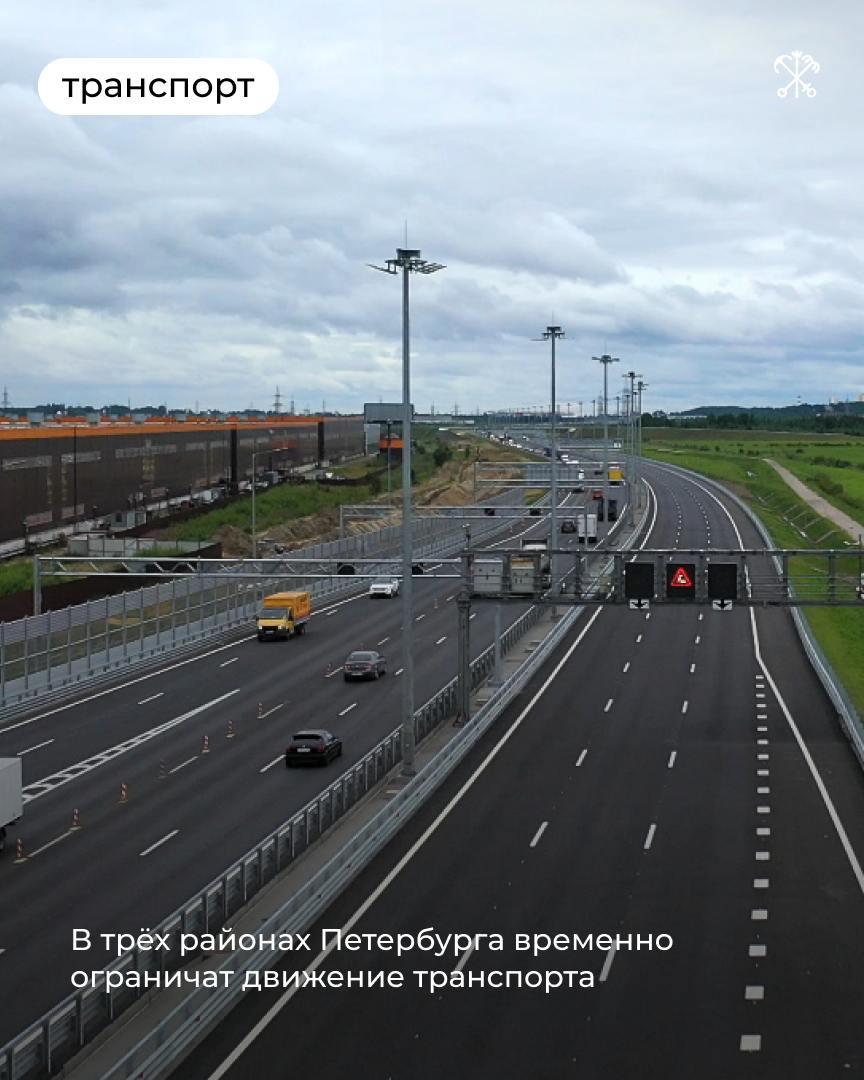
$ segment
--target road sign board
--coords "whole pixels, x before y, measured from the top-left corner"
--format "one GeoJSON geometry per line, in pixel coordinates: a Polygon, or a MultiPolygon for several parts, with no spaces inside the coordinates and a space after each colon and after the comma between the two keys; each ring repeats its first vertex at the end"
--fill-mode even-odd
{"type": "Polygon", "coordinates": [[[624,594],[626,599],[650,600],[654,595],[654,567],[652,563],[641,562],[627,562],[624,567],[624,594]]]}
{"type": "Polygon", "coordinates": [[[629,607],[632,609],[646,609],[651,605],[648,599],[629,599],[629,607]]]}
{"type": "Polygon", "coordinates": [[[725,599],[712,600],[712,608],[715,610],[730,610],[733,606],[733,601],[725,599]]]}
{"type": "Polygon", "coordinates": [[[738,566],[734,563],[720,563],[712,561],[708,566],[707,579],[707,585],[708,597],[713,600],[738,600],[738,566]]]}
{"type": "Polygon", "coordinates": [[[670,562],[666,567],[666,595],[668,600],[691,600],[695,598],[695,564],[689,563],[670,562]]]}

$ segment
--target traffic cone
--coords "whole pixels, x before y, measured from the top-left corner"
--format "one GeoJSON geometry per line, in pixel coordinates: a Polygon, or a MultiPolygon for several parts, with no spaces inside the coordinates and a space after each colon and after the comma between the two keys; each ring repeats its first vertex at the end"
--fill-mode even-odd
{"type": "Polygon", "coordinates": [[[235,736],[233,719],[229,717],[227,724],[227,731],[226,738],[231,739],[235,736]]]}
{"type": "Polygon", "coordinates": [[[201,753],[209,753],[209,736],[205,734],[203,737],[203,741],[201,753]]]}
{"type": "Polygon", "coordinates": [[[81,828],[80,821],[80,816],[79,809],[75,808],[72,813],[72,822],[71,826],[70,831],[78,830],[81,828]]]}
{"type": "Polygon", "coordinates": [[[165,759],[161,759],[160,762],[158,780],[161,781],[167,779],[167,764],[165,759]]]}
{"type": "Polygon", "coordinates": [[[258,705],[258,711],[257,715],[259,720],[262,718],[263,712],[263,703],[259,702],[258,705]]]}
{"type": "Polygon", "coordinates": [[[24,853],[24,845],[23,840],[19,837],[16,842],[16,856],[14,862],[16,863],[20,863],[27,860],[27,857],[24,853]]]}
{"type": "Polygon", "coordinates": [[[128,802],[128,784],[122,783],[120,787],[120,796],[119,803],[124,804],[128,802]]]}

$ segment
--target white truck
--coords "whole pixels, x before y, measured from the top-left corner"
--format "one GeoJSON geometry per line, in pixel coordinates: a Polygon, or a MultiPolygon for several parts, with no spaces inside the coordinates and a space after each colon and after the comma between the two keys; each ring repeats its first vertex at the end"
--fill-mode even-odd
{"type": "Polygon", "coordinates": [[[597,543],[597,515],[593,513],[585,514],[583,513],[576,516],[578,540],[581,543],[585,542],[590,543],[597,543]]]}
{"type": "Polygon", "coordinates": [[[0,852],[4,851],[6,845],[7,827],[15,823],[21,816],[23,811],[22,792],[22,779],[21,760],[18,756],[14,758],[0,758],[0,852]]]}

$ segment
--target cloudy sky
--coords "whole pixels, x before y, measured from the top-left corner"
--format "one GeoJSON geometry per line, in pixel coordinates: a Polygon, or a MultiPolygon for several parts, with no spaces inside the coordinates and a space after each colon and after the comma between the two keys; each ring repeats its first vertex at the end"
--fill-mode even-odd
{"type": "Polygon", "coordinates": [[[0,375],[14,405],[38,401],[166,403],[171,407],[267,407],[277,386],[300,407],[358,410],[364,400],[396,400],[401,394],[400,285],[365,266],[394,255],[407,220],[409,244],[447,269],[412,281],[412,397],[419,410],[543,404],[549,401],[548,346],[533,340],[549,322],[563,325],[568,338],[559,345],[559,399],[586,410],[602,388],[601,366],[590,358],[607,350],[622,361],[609,371],[614,394],[631,366],[646,378],[646,408],[684,408],[704,403],[781,404],[864,394],[864,278],[862,133],[864,10],[851,0],[778,2],[521,0],[245,0],[42,0],[4,4],[0,13],[0,375]],[[45,110],[35,90],[40,69],[57,57],[258,57],[277,69],[281,91],[274,109],[257,117],[62,117],[45,110]],[[774,59],[797,48],[819,61],[815,98],[778,98],[774,59]]]}

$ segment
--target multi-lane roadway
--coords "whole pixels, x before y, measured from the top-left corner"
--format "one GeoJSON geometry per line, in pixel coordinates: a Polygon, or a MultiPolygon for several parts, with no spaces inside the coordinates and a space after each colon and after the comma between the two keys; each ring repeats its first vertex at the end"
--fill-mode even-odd
{"type": "MultiPolygon", "coordinates": [[[[363,594],[325,604],[315,611],[307,635],[283,642],[257,643],[253,626],[239,639],[182,659],[167,659],[157,670],[126,676],[109,687],[83,691],[66,704],[48,707],[0,728],[0,756],[22,756],[26,799],[24,818],[10,833],[8,849],[0,864],[0,988],[16,987],[0,1011],[0,1045],[69,994],[73,970],[99,968],[107,958],[98,948],[84,956],[71,951],[72,929],[79,927],[97,934],[153,926],[194,895],[368,751],[400,722],[401,601],[373,600],[363,594]],[[285,771],[283,755],[290,733],[304,727],[327,727],[343,739],[344,756],[326,769],[285,771]],[[350,650],[376,648],[388,658],[387,676],[376,682],[344,683],[340,668],[350,650]],[[23,842],[24,862],[15,859],[18,838],[23,842]]],[[[456,579],[432,578],[415,581],[416,702],[418,707],[456,675],[456,579]]],[[[493,642],[494,612],[486,605],[475,608],[470,625],[472,659],[493,642]]],[[[504,543],[544,527],[530,519],[507,528],[504,543]]],[[[506,628],[528,605],[507,607],[506,628]]]]}
{"type": "MultiPolygon", "coordinates": [[[[402,989],[312,989],[248,992],[244,1001],[181,1067],[177,1077],[239,1080],[246,1076],[434,1080],[442,1077],[722,1080],[739,1077],[816,1080],[864,1075],[864,873],[864,783],[829,701],[805,658],[787,611],[656,605],[646,612],[617,608],[587,610],[554,656],[424,809],[340,899],[317,927],[349,927],[355,933],[439,932],[500,933],[508,944],[503,954],[480,947],[435,960],[427,953],[317,951],[310,955],[314,970],[400,970],[406,977],[402,989]],[[513,934],[670,934],[675,944],[665,951],[618,949],[530,954],[512,948],[513,934]],[[479,985],[483,972],[590,970],[595,986],[550,991],[479,985]],[[433,968],[475,976],[473,987],[419,988],[411,971],[433,968]]],[[[645,466],[660,508],[649,547],[760,547],[755,530],[738,508],[709,487],[661,466],[645,466]]]]}

